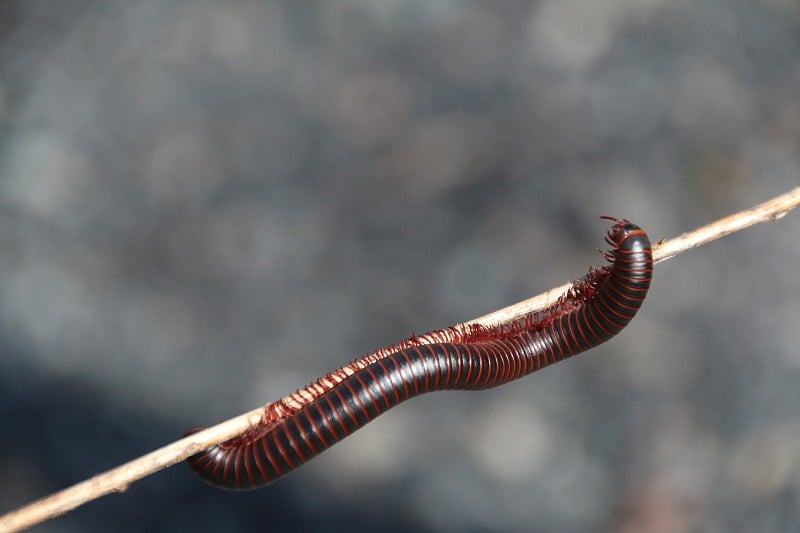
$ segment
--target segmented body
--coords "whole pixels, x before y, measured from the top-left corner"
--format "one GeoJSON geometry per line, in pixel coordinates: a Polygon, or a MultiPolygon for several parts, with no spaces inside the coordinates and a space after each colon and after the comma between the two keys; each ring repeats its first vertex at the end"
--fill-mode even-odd
{"type": "MultiPolygon", "coordinates": [[[[238,490],[256,488],[274,481],[306,462],[392,407],[414,396],[438,390],[479,390],[498,386],[601,344],[615,335],[630,322],[643,302],[650,285],[653,264],[650,241],[642,229],[628,221],[616,221],[605,239],[614,247],[604,255],[613,263],[610,267],[594,269],[555,305],[508,325],[495,326],[463,325],[408,339],[396,347],[384,348],[344,366],[291,395],[266,407],[263,423],[237,438],[221,444],[188,459],[190,467],[205,481],[221,488],[238,490]]],[[[202,429],[193,427],[186,435],[202,429]]]]}

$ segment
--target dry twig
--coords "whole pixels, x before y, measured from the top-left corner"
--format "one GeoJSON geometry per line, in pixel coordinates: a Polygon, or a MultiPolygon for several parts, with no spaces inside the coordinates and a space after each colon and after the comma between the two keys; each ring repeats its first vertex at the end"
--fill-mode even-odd
{"type": "MultiPolygon", "coordinates": [[[[115,468],[20,508],[0,517],[0,531],[5,532],[17,531],[56,517],[90,501],[113,492],[123,492],[131,483],[181,461],[203,450],[239,435],[262,420],[263,406],[183,439],[179,440],[115,468]]],[[[737,213],[662,243],[654,248],[654,260],[660,262],[729,234],[758,223],[780,219],[800,203],[800,186],[755,207],[737,213]]],[[[487,325],[512,321],[532,311],[539,310],[555,302],[571,285],[566,284],[534,297],[470,321],[487,325]]]]}

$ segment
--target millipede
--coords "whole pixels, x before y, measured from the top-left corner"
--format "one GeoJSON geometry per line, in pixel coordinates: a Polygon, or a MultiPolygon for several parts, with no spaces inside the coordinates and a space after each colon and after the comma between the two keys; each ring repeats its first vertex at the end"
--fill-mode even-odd
{"type": "MultiPolygon", "coordinates": [[[[265,407],[261,422],[241,435],[190,457],[187,461],[191,469],[206,482],[216,487],[233,490],[254,489],[270,483],[305,463],[389,409],[406,400],[424,393],[441,390],[480,390],[496,387],[599,345],[620,332],[635,316],[649,290],[653,266],[651,244],[645,231],[629,221],[603,217],[614,222],[605,239],[611,247],[603,256],[612,264],[591,269],[551,306],[531,313],[510,323],[497,325],[463,324],[417,336],[377,350],[331,372],[292,394],[265,407]]],[[[184,437],[205,428],[195,427],[186,431],[184,437]]]]}

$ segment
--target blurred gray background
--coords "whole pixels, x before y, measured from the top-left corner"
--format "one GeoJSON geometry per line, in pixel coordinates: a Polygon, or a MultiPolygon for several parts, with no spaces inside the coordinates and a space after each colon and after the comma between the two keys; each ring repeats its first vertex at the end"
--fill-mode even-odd
{"type": "MultiPolygon", "coordinates": [[[[800,185],[800,4],[795,0],[457,2],[441,0],[352,0],[339,2],[7,0],[0,4],[0,351],[0,513],[171,442],[192,424],[211,424],[282,396],[358,355],[401,338],[479,316],[585,274],[588,264],[599,264],[605,214],[631,218],[657,239],[676,235],[800,185]]],[[[778,223],[752,228],[657,266],[651,295],[631,327],[605,346],[494,391],[434,393],[402,405],[276,484],[251,493],[226,493],[203,485],[182,464],[134,484],[127,493],[97,500],[34,531],[377,531],[789,531],[800,523],[800,238],[800,216],[794,212],[778,223]]]]}

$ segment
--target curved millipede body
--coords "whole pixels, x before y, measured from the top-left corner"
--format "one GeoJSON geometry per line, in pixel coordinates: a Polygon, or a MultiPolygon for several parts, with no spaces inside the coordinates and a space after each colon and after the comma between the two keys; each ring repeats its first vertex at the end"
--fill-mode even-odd
{"type": "MultiPolygon", "coordinates": [[[[629,323],[641,305],[650,285],[653,264],[650,241],[643,230],[628,221],[611,219],[616,221],[605,239],[614,247],[604,255],[613,263],[608,267],[592,270],[552,307],[532,314],[510,325],[457,327],[409,339],[394,349],[384,348],[343,367],[285,399],[267,406],[263,423],[240,436],[189,458],[188,464],[206,483],[226,489],[251,489],[270,483],[306,462],[392,407],[421,393],[452,389],[473,390],[490,388],[506,383],[607,341],[629,323]]],[[[204,428],[192,428],[187,435],[204,428]]]]}

